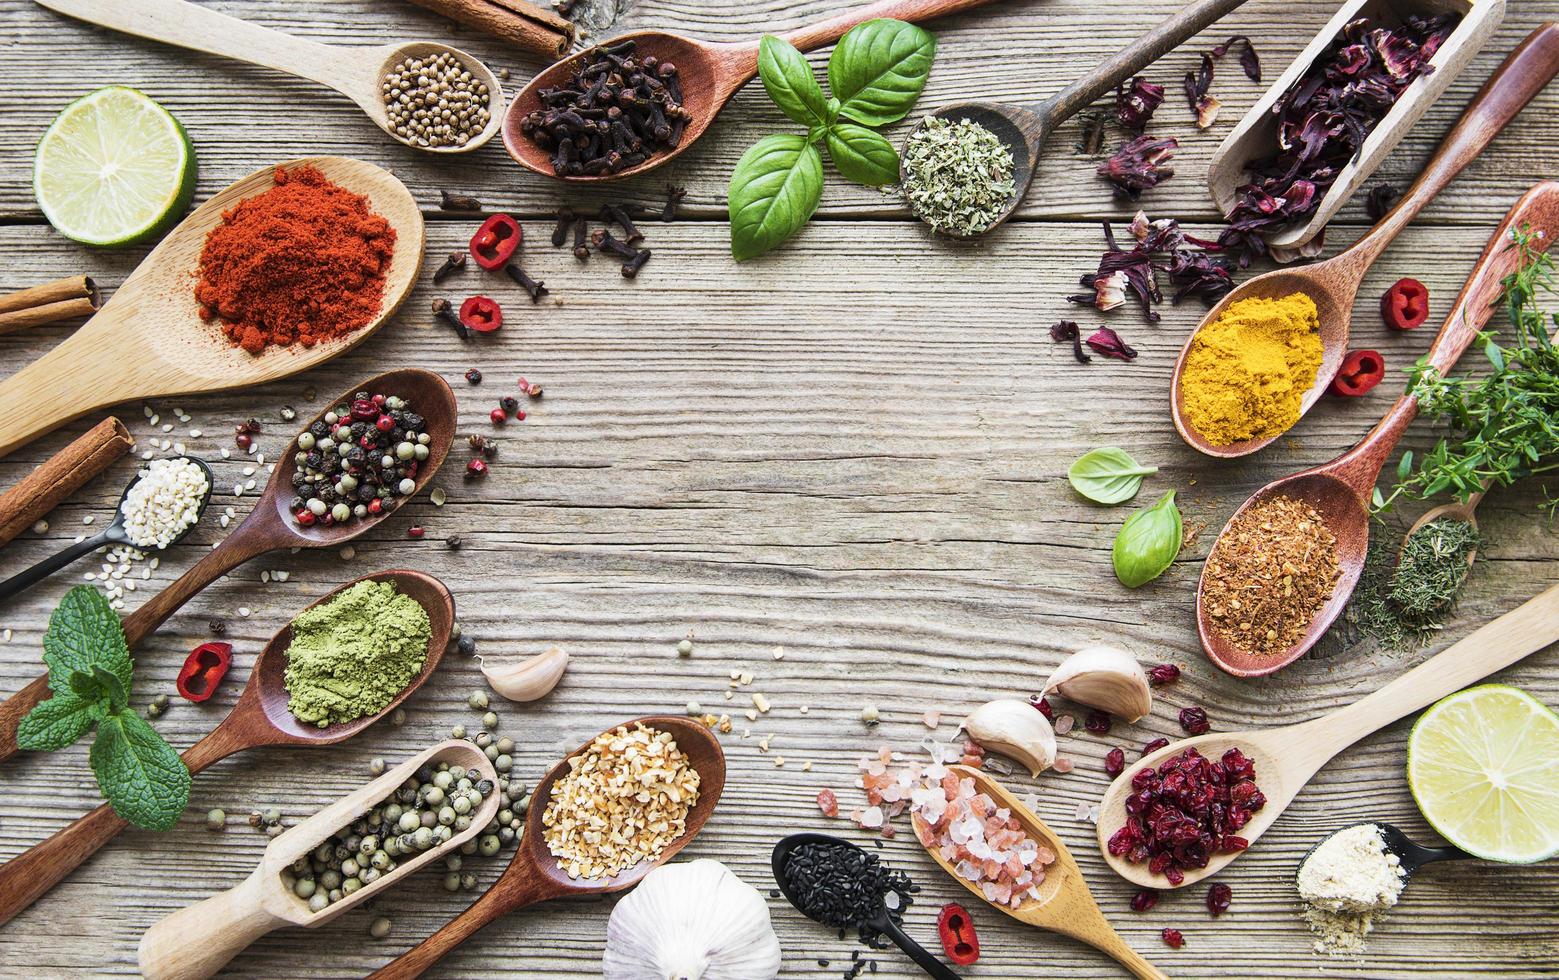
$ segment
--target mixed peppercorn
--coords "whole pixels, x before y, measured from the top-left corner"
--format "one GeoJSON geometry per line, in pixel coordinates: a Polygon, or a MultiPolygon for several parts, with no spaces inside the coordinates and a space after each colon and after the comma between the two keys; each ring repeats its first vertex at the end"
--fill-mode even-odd
{"type": "Polygon", "coordinates": [[[424,418],[412,410],[401,396],[358,391],[349,404],[338,405],[297,435],[291,510],[297,523],[304,526],[345,523],[379,514],[393,508],[398,500],[415,492],[418,469],[429,456],[431,439],[424,418]]]}

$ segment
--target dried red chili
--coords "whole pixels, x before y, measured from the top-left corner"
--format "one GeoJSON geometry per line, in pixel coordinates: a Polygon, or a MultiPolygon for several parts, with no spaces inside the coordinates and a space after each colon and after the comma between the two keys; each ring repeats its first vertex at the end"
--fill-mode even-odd
{"type": "Polygon", "coordinates": [[[462,303],[459,313],[459,320],[467,328],[480,332],[493,332],[501,327],[503,320],[502,310],[498,303],[492,299],[484,296],[471,296],[462,303]]]}
{"type": "Polygon", "coordinates": [[[972,965],[979,959],[979,943],[971,920],[965,909],[956,903],[948,903],[942,907],[937,919],[937,930],[946,955],[956,965],[972,965]]]}
{"type": "Polygon", "coordinates": [[[1417,279],[1403,277],[1386,290],[1381,299],[1381,313],[1386,324],[1397,330],[1408,330],[1418,327],[1428,319],[1428,289],[1417,279]]]}
{"type": "Polygon", "coordinates": [[[1333,394],[1350,397],[1363,395],[1371,390],[1382,380],[1385,371],[1384,358],[1375,350],[1359,350],[1349,352],[1330,384],[1329,389],[1333,394]]]}
{"type": "Polygon", "coordinates": [[[181,696],[192,702],[199,703],[209,699],[225,676],[231,664],[232,645],[220,642],[208,642],[198,646],[189,654],[176,679],[176,689],[181,696]]]}
{"type": "Polygon", "coordinates": [[[472,256],[483,269],[495,270],[504,266],[517,250],[522,240],[522,229],[510,215],[500,213],[489,217],[471,238],[469,248],[472,256]]]}

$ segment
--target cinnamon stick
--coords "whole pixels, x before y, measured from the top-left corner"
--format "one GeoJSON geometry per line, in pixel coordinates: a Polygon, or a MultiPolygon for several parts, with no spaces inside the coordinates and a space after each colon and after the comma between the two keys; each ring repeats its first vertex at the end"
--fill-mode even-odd
{"type": "Polygon", "coordinates": [[[96,305],[98,298],[98,291],[93,279],[83,275],[66,278],[27,288],[0,296],[0,314],[13,312],[39,306],[88,297],[96,305]]]}
{"type": "Polygon", "coordinates": [[[31,327],[45,325],[72,318],[89,316],[96,312],[98,305],[94,297],[80,297],[41,305],[0,314],[0,335],[31,327]]]}
{"type": "Polygon", "coordinates": [[[128,452],[132,444],[130,433],[118,418],[110,416],[71,443],[0,496],[0,545],[6,544],[52,510],[55,506],[128,452]]]}
{"type": "Polygon", "coordinates": [[[565,18],[524,0],[411,0],[418,5],[551,60],[559,59],[572,45],[575,38],[575,26],[565,18]]]}

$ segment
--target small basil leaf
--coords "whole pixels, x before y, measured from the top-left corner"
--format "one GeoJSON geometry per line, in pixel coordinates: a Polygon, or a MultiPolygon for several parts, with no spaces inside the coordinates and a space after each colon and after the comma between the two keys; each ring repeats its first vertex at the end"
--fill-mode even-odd
{"type": "Polygon", "coordinates": [[[1152,506],[1134,513],[1122,526],[1115,539],[1112,550],[1112,561],[1116,577],[1128,588],[1136,588],[1156,578],[1171,566],[1181,547],[1183,530],[1181,516],[1174,502],[1175,491],[1171,491],[1152,506]]]}
{"type": "Polygon", "coordinates": [[[1156,473],[1159,468],[1139,465],[1128,453],[1117,447],[1102,447],[1089,451],[1077,459],[1068,470],[1068,479],[1075,490],[1084,497],[1099,503],[1111,505],[1127,501],[1135,497],[1145,476],[1156,473]]]}
{"type": "Polygon", "coordinates": [[[771,35],[764,35],[760,41],[759,72],[763,84],[771,99],[791,120],[809,127],[826,124],[827,104],[822,90],[804,56],[794,47],[782,39],[771,35]]]}
{"type": "Polygon", "coordinates": [[[805,225],[817,208],[823,187],[822,157],[802,135],[774,135],[762,139],[744,154],[732,175],[728,198],[732,255],[739,262],[770,251],[805,225]]]}
{"type": "Polygon", "coordinates": [[[897,152],[888,140],[873,130],[850,123],[841,122],[834,125],[826,132],[826,142],[830,156],[841,175],[853,182],[867,186],[878,187],[897,181],[899,174],[899,160],[897,152]]]}
{"type": "Polygon", "coordinates": [[[70,674],[80,672],[90,676],[94,665],[101,665],[116,674],[125,689],[131,686],[133,667],[119,617],[99,591],[88,586],[75,586],[66,593],[52,614],[44,640],[44,660],[49,668],[49,686],[57,693],[70,692],[70,674]]]}
{"type": "Polygon", "coordinates": [[[20,748],[31,751],[54,751],[72,744],[80,738],[97,718],[92,704],[68,692],[61,692],[36,705],[19,723],[17,731],[17,743],[20,748]]]}
{"type": "Polygon", "coordinates": [[[89,754],[89,760],[104,796],[120,817],[142,828],[161,831],[172,828],[187,805],[192,777],[182,759],[150,725],[132,710],[122,710],[103,719],[89,754]]]}
{"type": "Polygon", "coordinates": [[[836,47],[829,61],[829,81],[832,92],[841,102],[840,115],[864,125],[876,127],[899,121],[909,112],[925,86],[935,56],[936,40],[930,33],[912,24],[892,19],[876,19],[862,23],[845,34],[836,47]]]}

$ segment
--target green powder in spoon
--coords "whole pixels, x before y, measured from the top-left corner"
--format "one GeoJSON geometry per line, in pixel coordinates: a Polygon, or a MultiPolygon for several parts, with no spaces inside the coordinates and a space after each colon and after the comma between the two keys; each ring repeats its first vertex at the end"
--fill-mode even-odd
{"type": "Polygon", "coordinates": [[[350,587],[335,598],[300,614],[292,623],[293,635],[283,680],[290,696],[288,707],[294,717],[322,728],[374,714],[384,709],[419,674],[425,662],[432,628],[426,610],[411,597],[397,592],[392,582],[362,581],[350,587]]]}

